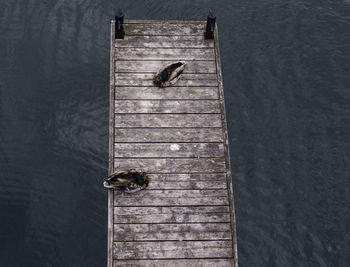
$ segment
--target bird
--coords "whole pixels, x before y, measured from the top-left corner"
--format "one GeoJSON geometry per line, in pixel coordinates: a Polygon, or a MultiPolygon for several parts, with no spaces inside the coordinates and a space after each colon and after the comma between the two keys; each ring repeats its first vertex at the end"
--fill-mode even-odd
{"type": "Polygon", "coordinates": [[[105,188],[110,188],[119,190],[123,191],[127,193],[133,193],[141,190],[146,188],[149,184],[149,180],[147,174],[144,172],[138,171],[134,169],[128,169],[130,170],[113,173],[106,178],[105,178],[103,184],[105,188]]]}
{"type": "Polygon", "coordinates": [[[154,75],[153,79],[153,83],[158,86],[161,87],[166,87],[170,85],[175,84],[180,77],[187,63],[184,61],[178,61],[180,62],[171,63],[166,66],[160,70],[154,75]]]}

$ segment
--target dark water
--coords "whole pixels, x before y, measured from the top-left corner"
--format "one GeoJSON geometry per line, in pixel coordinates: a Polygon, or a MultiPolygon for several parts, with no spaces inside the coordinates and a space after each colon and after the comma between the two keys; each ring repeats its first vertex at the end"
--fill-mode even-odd
{"type": "Polygon", "coordinates": [[[120,6],[128,18],[204,20],[210,7],[216,12],[219,30],[236,208],[239,257],[240,266],[341,266],[350,267],[350,1],[293,1],[289,0],[215,1],[28,1],[0,0],[0,245],[0,266],[106,266],[107,220],[107,191],[102,188],[101,179],[108,173],[109,21],[120,6]]]}

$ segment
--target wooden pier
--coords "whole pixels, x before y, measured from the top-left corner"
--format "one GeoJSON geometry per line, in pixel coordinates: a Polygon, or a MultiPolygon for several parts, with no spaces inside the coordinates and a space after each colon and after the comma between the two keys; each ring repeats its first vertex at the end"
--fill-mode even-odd
{"type": "Polygon", "coordinates": [[[108,267],[125,266],[237,266],[237,251],[233,194],[220,59],[217,27],[215,24],[214,39],[205,40],[206,21],[159,21],[125,20],[123,24],[125,34],[123,39],[115,39],[115,20],[111,24],[110,121],[109,173],[134,168],[147,172],[151,180],[148,188],[134,194],[130,194],[110,189],[108,195],[108,267]],[[152,82],[153,74],[166,64],[185,59],[187,65],[183,74],[174,86],[163,88],[155,87],[152,82]]]}

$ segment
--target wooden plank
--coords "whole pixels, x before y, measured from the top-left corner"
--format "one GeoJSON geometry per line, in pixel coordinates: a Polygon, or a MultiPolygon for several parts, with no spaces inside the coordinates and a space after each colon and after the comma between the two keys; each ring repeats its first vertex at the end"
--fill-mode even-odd
{"type": "Polygon", "coordinates": [[[214,36],[215,46],[215,54],[217,66],[217,71],[219,90],[221,105],[222,122],[224,138],[225,142],[224,141],[225,147],[225,159],[227,171],[227,183],[228,187],[229,201],[231,213],[232,238],[233,248],[233,259],[234,257],[233,266],[238,267],[238,254],[237,245],[236,226],[235,211],[233,190],[231,170],[230,157],[227,125],[225,107],[224,99],[224,95],[222,75],[221,68],[221,61],[219,49],[218,27],[216,23],[215,28],[214,36]]]}
{"type": "Polygon", "coordinates": [[[188,22],[174,24],[172,23],[162,22],[164,23],[143,24],[145,23],[134,24],[128,23],[130,24],[124,24],[125,35],[173,35],[199,35],[204,37],[204,35],[206,24],[202,22],[196,23],[186,23],[188,22]]]}
{"type": "Polygon", "coordinates": [[[114,259],[145,259],[174,258],[209,258],[232,257],[232,241],[165,241],[163,242],[114,242],[113,251],[114,259]]]}
{"type": "Polygon", "coordinates": [[[176,86],[167,87],[166,89],[157,87],[123,87],[115,86],[115,95],[116,99],[130,99],[161,100],[166,99],[170,100],[173,99],[209,99],[218,99],[218,87],[174,87],[176,86]]]}
{"type": "Polygon", "coordinates": [[[129,48],[119,47],[115,52],[115,59],[118,60],[170,60],[178,61],[183,60],[209,60],[213,61],[215,58],[214,49],[204,48],[199,49],[189,48],[129,48]]]}
{"type": "MultiPolygon", "coordinates": [[[[150,86],[158,87],[153,84],[153,79],[152,81],[154,75],[150,73],[145,74],[139,73],[116,73],[115,78],[115,82],[116,86],[150,86]]],[[[187,86],[185,87],[192,86],[217,86],[217,82],[216,77],[214,80],[215,74],[186,74],[184,73],[176,83],[176,87],[181,86],[187,86]]],[[[167,90],[167,88],[162,89],[167,90]]],[[[169,88],[172,86],[167,87],[169,88]]]]}
{"type": "Polygon", "coordinates": [[[161,158],[172,157],[176,158],[177,157],[200,158],[207,157],[211,158],[224,156],[224,148],[223,144],[217,143],[149,143],[151,144],[143,143],[115,143],[114,145],[115,157],[121,158],[126,157],[141,158],[156,157],[161,158]]]}
{"type": "Polygon", "coordinates": [[[147,174],[152,182],[149,184],[148,189],[226,189],[227,187],[226,178],[226,174],[222,173],[217,174],[215,173],[211,174],[203,173],[199,173],[195,174],[147,174]]]}
{"type": "Polygon", "coordinates": [[[230,223],[199,223],[195,224],[114,224],[114,241],[141,241],[172,240],[176,241],[177,240],[181,241],[188,240],[230,240],[232,239],[230,223]]]}
{"type": "MultiPolygon", "coordinates": [[[[113,158],[114,153],[113,148],[114,150],[114,131],[115,129],[114,108],[115,86],[114,87],[115,81],[114,82],[115,74],[114,54],[115,50],[115,23],[112,19],[110,27],[111,27],[110,36],[110,74],[109,97],[109,160],[108,173],[111,174],[114,172],[114,156],[113,158]]],[[[113,263],[113,223],[114,225],[113,218],[114,220],[113,199],[114,195],[113,193],[113,189],[108,189],[108,223],[107,252],[107,267],[112,267],[113,263]]]]}
{"type": "MultiPolygon", "coordinates": [[[[119,60],[115,62],[115,72],[134,72],[151,73],[155,73],[165,66],[169,64],[175,62],[168,60],[149,61],[141,60],[129,60],[125,61],[119,60]]],[[[208,60],[204,61],[200,60],[196,60],[194,61],[187,61],[187,64],[185,68],[184,73],[216,73],[216,62],[212,60],[208,60]]]]}
{"type": "Polygon", "coordinates": [[[217,100],[115,100],[115,112],[118,113],[216,113],[220,114],[220,102],[217,100]]]}
{"type": "Polygon", "coordinates": [[[197,21],[185,20],[187,21],[181,20],[139,20],[129,19],[125,19],[124,22],[124,24],[162,24],[171,24],[169,23],[176,24],[181,24],[185,23],[192,24],[201,24],[203,25],[207,22],[205,21],[197,21]]]}
{"type": "Polygon", "coordinates": [[[214,190],[143,190],[135,194],[129,194],[122,191],[116,190],[114,192],[114,205],[117,206],[161,206],[182,206],[205,205],[228,205],[227,193],[227,189],[221,190],[218,189],[214,190]]]}
{"type": "Polygon", "coordinates": [[[131,127],[135,128],[146,127],[150,128],[155,127],[201,127],[199,128],[208,127],[221,127],[221,123],[220,114],[115,114],[115,127],[131,127]]]}
{"type": "Polygon", "coordinates": [[[213,48],[214,44],[213,40],[207,40],[202,37],[204,36],[149,36],[145,35],[141,36],[135,36],[125,35],[124,39],[117,39],[115,44],[116,48],[123,47],[137,47],[160,48],[177,48],[181,47],[188,48],[213,48]]]}
{"type": "Polygon", "coordinates": [[[226,172],[226,167],[224,158],[160,158],[138,159],[127,159],[117,158],[114,163],[115,171],[121,171],[134,168],[142,170],[149,173],[194,173],[198,172],[209,173],[215,173],[226,172]]]}
{"type": "Polygon", "coordinates": [[[167,260],[161,259],[153,260],[155,259],[141,260],[113,260],[114,267],[122,266],[125,267],[156,267],[154,266],[161,267],[215,267],[232,267],[232,259],[209,259],[175,259],[167,260]]]}
{"type": "Polygon", "coordinates": [[[190,206],[186,207],[114,207],[114,222],[117,223],[219,223],[230,222],[230,211],[228,206],[190,206]]]}
{"type": "Polygon", "coordinates": [[[206,142],[222,142],[223,136],[221,128],[147,128],[149,129],[141,128],[115,128],[115,142],[147,142],[151,143],[156,142],[199,142],[197,141],[206,142]]]}

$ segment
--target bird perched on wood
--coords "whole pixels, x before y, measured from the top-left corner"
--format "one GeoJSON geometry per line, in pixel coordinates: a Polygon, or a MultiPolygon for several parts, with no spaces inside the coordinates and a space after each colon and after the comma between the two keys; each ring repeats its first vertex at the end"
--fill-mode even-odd
{"type": "Polygon", "coordinates": [[[175,84],[180,77],[186,65],[186,61],[179,61],[181,62],[177,62],[169,64],[160,70],[154,75],[153,80],[154,84],[155,84],[160,87],[165,87],[170,85],[175,84]]]}
{"type": "Polygon", "coordinates": [[[114,173],[106,178],[103,183],[104,187],[109,188],[121,190],[126,192],[127,193],[133,193],[141,190],[147,187],[149,183],[149,180],[146,173],[145,172],[141,172],[134,169],[128,169],[130,170],[114,173]]]}

